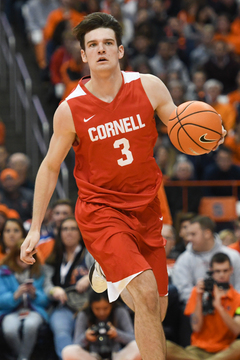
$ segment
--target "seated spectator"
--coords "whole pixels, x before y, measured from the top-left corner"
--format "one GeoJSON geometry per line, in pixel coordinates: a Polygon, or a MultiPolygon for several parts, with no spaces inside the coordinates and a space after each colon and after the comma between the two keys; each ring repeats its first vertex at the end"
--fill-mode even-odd
{"type": "Polygon", "coordinates": [[[7,219],[13,218],[15,219],[19,219],[20,217],[18,213],[14,210],[13,209],[9,209],[6,205],[2,204],[0,204],[0,234],[2,233],[3,227],[7,219]]]}
{"type": "Polygon", "coordinates": [[[240,70],[239,70],[236,77],[236,83],[237,87],[236,90],[233,91],[227,94],[228,99],[229,103],[233,105],[234,105],[237,109],[240,102],[240,70]]]}
{"type": "Polygon", "coordinates": [[[219,232],[219,237],[222,242],[223,245],[228,246],[235,243],[236,242],[236,238],[234,234],[234,231],[233,231],[229,229],[226,229],[219,232]]]}
{"type": "MultiPolygon", "coordinates": [[[[189,160],[182,154],[177,160],[174,166],[173,171],[173,175],[169,180],[175,181],[179,181],[194,180],[194,169],[193,165],[190,160],[189,160]]],[[[183,190],[182,186],[174,186],[176,187],[170,186],[168,187],[166,181],[165,188],[167,197],[173,220],[174,224],[176,220],[177,213],[183,211],[183,190]]],[[[191,186],[187,188],[188,194],[188,202],[187,204],[189,212],[193,212],[197,213],[200,201],[201,195],[201,190],[197,187],[191,186]]]]}
{"type": "Polygon", "coordinates": [[[207,271],[209,271],[211,257],[218,252],[222,252],[228,255],[231,261],[233,268],[233,272],[230,279],[231,283],[237,291],[240,291],[240,255],[234,250],[222,245],[221,241],[216,233],[214,233],[215,229],[215,223],[209,218],[205,216],[197,216],[191,220],[191,223],[188,228],[187,238],[189,242],[186,249],[178,258],[174,266],[172,277],[173,283],[177,287],[181,301],[186,304],[190,296],[193,287],[196,286],[198,280],[206,277],[207,271]]]}
{"type": "MultiPolygon", "coordinates": [[[[25,238],[27,233],[26,232],[21,221],[18,219],[14,218],[10,218],[5,220],[5,222],[2,228],[0,238],[0,260],[1,260],[7,256],[7,255],[12,249],[15,246],[18,241],[25,238]]],[[[0,210],[1,208],[4,205],[0,205],[0,210]]]]}
{"type": "Polygon", "coordinates": [[[4,337],[11,350],[18,360],[26,360],[30,359],[31,354],[35,345],[39,328],[43,323],[48,321],[48,317],[46,309],[49,304],[48,298],[43,290],[44,277],[40,262],[37,257],[35,263],[31,266],[24,263],[20,260],[20,247],[23,240],[19,240],[14,246],[2,262],[0,268],[0,316],[2,320],[1,324],[4,337]]]}
{"type": "Polygon", "coordinates": [[[91,290],[89,297],[89,304],[88,308],[77,315],[74,338],[74,345],[67,346],[63,349],[62,354],[63,360],[85,360],[83,359],[94,360],[97,358],[102,358],[102,359],[114,357],[115,360],[121,359],[140,360],[141,356],[135,340],[133,325],[130,315],[126,308],[115,302],[109,304],[107,292],[97,293],[91,290]],[[99,340],[99,336],[104,337],[105,342],[104,346],[99,340]]]}
{"type": "Polygon", "coordinates": [[[55,243],[53,251],[46,261],[45,270],[47,277],[47,281],[44,289],[53,303],[53,308],[50,314],[50,326],[54,336],[55,350],[60,360],[61,358],[61,352],[65,346],[72,344],[73,340],[73,334],[75,319],[75,312],[68,304],[67,288],[75,286],[77,293],[82,294],[83,299],[87,300],[87,292],[89,288],[88,269],[86,257],[88,253],[85,247],[75,218],[68,217],[63,220],[59,229],[58,236],[55,243]]]}
{"type": "Polygon", "coordinates": [[[221,115],[222,121],[224,126],[227,131],[234,129],[236,121],[237,113],[237,112],[234,106],[228,103],[221,103],[220,100],[221,95],[222,91],[223,88],[221,83],[217,80],[213,79],[210,79],[205,82],[204,86],[205,98],[206,102],[212,106],[217,112],[217,113],[221,115]]]}
{"type": "Polygon", "coordinates": [[[0,145],[0,173],[3,170],[7,167],[7,163],[9,155],[5,145],[0,145]]]}
{"type": "Polygon", "coordinates": [[[175,223],[176,233],[177,234],[176,239],[176,243],[170,254],[171,258],[175,259],[176,260],[179,256],[179,255],[185,251],[188,244],[187,234],[188,228],[191,222],[191,219],[195,217],[196,215],[195,213],[189,212],[185,213],[180,211],[177,215],[175,223]]]}
{"type": "Polygon", "coordinates": [[[167,341],[167,360],[180,360],[225,359],[239,359],[240,349],[240,340],[236,340],[240,332],[240,319],[239,315],[240,307],[240,293],[236,291],[230,283],[230,279],[233,269],[231,261],[228,255],[224,253],[217,252],[210,260],[211,279],[206,283],[203,279],[199,279],[192,291],[185,310],[185,315],[191,316],[191,325],[193,331],[191,337],[191,345],[185,348],[185,349],[171,342],[167,341]]]}
{"type": "MultiPolygon", "coordinates": [[[[221,145],[218,149],[216,153],[215,159],[215,163],[206,167],[203,174],[203,180],[240,180],[240,166],[234,165],[233,163],[232,154],[231,150],[223,145],[221,145]]],[[[232,196],[232,186],[208,186],[204,188],[204,192],[206,196],[232,196]]],[[[240,197],[240,190],[239,192],[239,199],[240,197]]]]}
{"type": "Polygon", "coordinates": [[[210,58],[212,54],[212,43],[214,32],[214,26],[210,24],[205,24],[201,32],[201,37],[198,44],[192,51],[189,56],[190,70],[191,74],[201,69],[201,68],[210,58]]]}
{"type": "Polygon", "coordinates": [[[17,152],[9,156],[8,161],[8,167],[15,170],[18,174],[18,178],[19,186],[32,190],[34,189],[34,184],[31,179],[30,181],[29,174],[28,174],[31,164],[31,160],[25,153],[17,152]]]}
{"type": "Polygon", "coordinates": [[[33,190],[28,189],[20,186],[19,183],[19,176],[16,170],[10,168],[6,168],[1,172],[0,177],[1,185],[2,189],[0,191],[0,203],[5,204],[8,208],[16,210],[19,214],[21,219],[23,222],[29,219],[31,219],[32,215],[33,194],[33,190]]]}
{"type": "Polygon", "coordinates": [[[177,54],[175,46],[169,39],[165,39],[158,43],[158,49],[156,55],[150,59],[150,65],[153,70],[153,74],[157,76],[164,82],[166,82],[167,73],[176,72],[181,76],[180,80],[187,86],[190,80],[188,71],[186,67],[183,62],[179,58],[177,54]]]}
{"type": "Polygon", "coordinates": [[[214,79],[220,81],[223,85],[223,94],[226,94],[236,89],[236,84],[235,80],[239,69],[239,63],[230,55],[227,44],[221,40],[216,40],[213,44],[213,52],[208,61],[202,66],[202,70],[206,73],[207,79],[214,79]]]}
{"type": "Polygon", "coordinates": [[[204,72],[199,70],[197,71],[195,71],[192,76],[192,82],[188,85],[185,97],[187,101],[194,100],[201,101],[205,101],[205,96],[204,85],[206,81],[206,76],[204,72]]]}
{"type": "Polygon", "coordinates": [[[186,88],[184,84],[181,80],[172,80],[167,83],[167,86],[172,97],[173,101],[176,106],[178,106],[184,102],[186,101],[185,95],[186,91],[186,88]]]}
{"type": "Polygon", "coordinates": [[[37,250],[40,260],[44,263],[47,258],[49,257],[53,250],[55,243],[55,239],[59,231],[61,223],[65,218],[70,217],[74,215],[74,207],[72,203],[69,199],[59,199],[53,203],[50,210],[51,212],[50,219],[46,225],[43,229],[41,229],[42,235],[41,233],[40,239],[37,246],[37,250]]]}
{"type": "Polygon", "coordinates": [[[239,35],[237,35],[231,31],[231,23],[228,15],[226,14],[222,14],[217,17],[216,31],[214,36],[214,40],[221,40],[227,43],[228,46],[231,51],[239,55],[240,53],[240,42],[239,35]]]}
{"type": "Polygon", "coordinates": [[[170,279],[171,277],[171,275],[174,263],[175,263],[175,259],[173,259],[170,257],[171,251],[174,247],[176,243],[176,232],[173,226],[168,224],[163,224],[162,229],[162,235],[166,241],[165,249],[167,261],[167,265],[168,275],[170,279]]]}
{"type": "Polygon", "coordinates": [[[230,130],[227,135],[224,142],[224,146],[230,149],[232,153],[232,161],[234,165],[240,166],[240,125],[239,118],[235,125],[234,129],[230,130]]]}
{"type": "Polygon", "coordinates": [[[34,48],[36,61],[40,69],[46,68],[46,63],[45,44],[43,32],[44,27],[45,27],[48,16],[51,12],[59,7],[59,2],[56,0],[29,0],[23,5],[22,10],[26,28],[27,36],[30,42],[34,48]]]}
{"type": "Polygon", "coordinates": [[[175,149],[171,146],[166,146],[162,144],[157,148],[155,158],[156,156],[156,161],[161,170],[162,173],[166,179],[172,176],[173,166],[176,160],[176,153],[175,149]]]}
{"type": "Polygon", "coordinates": [[[239,252],[240,254],[240,220],[239,218],[234,222],[233,227],[234,225],[234,233],[236,240],[235,242],[229,245],[228,246],[233,249],[239,252]]]}

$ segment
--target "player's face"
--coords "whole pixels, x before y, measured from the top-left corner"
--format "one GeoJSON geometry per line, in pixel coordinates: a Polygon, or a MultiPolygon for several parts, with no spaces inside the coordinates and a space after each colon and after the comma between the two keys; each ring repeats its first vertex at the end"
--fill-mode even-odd
{"type": "Polygon", "coordinates": [[[192,243],[192,249],[197,252],[206,251],[208,243],[207,242],[207,230],[204,230],[201,228],[199,223],[193,223],[188,226],[187,231],[186,237],[187,241],[192,243]]]}
{"type": "Polygon", "coordinates": [[[229,261],[225,261],[224,263],[213,263],[212,269],[211,269],[213,272],[212,276],[215,281],[219,283],[228,282],[230,281],[230,277],[233,271],[232,267],[230,265],[229,261]]]}
{"type": "Polygon", "coordinates": [[[99,300],[101,301],[96,301],[92,303],[91,307],[94,314],[97,318],[97,319],[101,321],[105,321],[109,316],[111,312],[112,308],[112,306],[107,300],[103,299],[99,300]]]}
{"type": "Polygon", "coordinates": [[[89,67],[91,71],[107,71],[112,70],[116,67],[119,67],[119,60],[123,57],[124,53],[123,47],[122,45],[118,46],[117,43],[114,31],[108,28],[99,28],[88,32],[85,36],[85,51],[81,49],[81,53],[83,62],[88,63],[89,67]]]}

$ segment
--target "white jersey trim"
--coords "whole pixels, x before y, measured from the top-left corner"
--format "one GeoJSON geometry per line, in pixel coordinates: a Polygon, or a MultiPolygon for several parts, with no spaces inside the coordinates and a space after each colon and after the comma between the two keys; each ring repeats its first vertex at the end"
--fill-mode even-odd
{"type": "Polygon", "coordinates": [[[129,83],[140,78],[140,74],[137,72],[128,72],[122,71],[122,72],[124,79],[124,83],[129,83]]]}
{"type": "Polygon", "coordinates": [[[112,283],[114,282],[107,281],[107,286],[109,302],[111,302],[115,301],[119,297],[121,293],[131,280],[144,271],[141,271],[137,273],[129,276],[117,282],[112,283]]]}
{"type": "Polygon", "coordinates": [[[74,91],[65,99],[68,100],[69,100],[73,98],[86,95],[86,94],[80,86],[79,84],[78,84],[74,91]]]}

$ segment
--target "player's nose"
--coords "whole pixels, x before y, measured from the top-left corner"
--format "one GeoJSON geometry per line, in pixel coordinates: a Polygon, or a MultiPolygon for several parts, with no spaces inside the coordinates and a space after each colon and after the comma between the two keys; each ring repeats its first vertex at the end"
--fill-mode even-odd
{"type": "Polygon", "coordinates": [[[103,44],[101,43],[99,43],[98,48],[98,53],[100,54],[105,53],[105,49],[103,44]]]}

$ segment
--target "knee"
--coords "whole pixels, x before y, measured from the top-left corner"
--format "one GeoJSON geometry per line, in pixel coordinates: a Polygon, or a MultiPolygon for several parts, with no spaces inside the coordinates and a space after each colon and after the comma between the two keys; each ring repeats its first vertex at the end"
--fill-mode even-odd
{"type": "Polygon", "coordinates": [[[132,296],[135,307],[139,304],[146,307],[148,311],[152,312],[156,312],[156,311],[159,307],[159,298],[157,284],[154,276],[152,272],[150,271],[146,271],[141,274],[135,278],[129,283],[128,288],[129,291],[132,296]]]}

